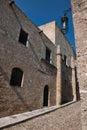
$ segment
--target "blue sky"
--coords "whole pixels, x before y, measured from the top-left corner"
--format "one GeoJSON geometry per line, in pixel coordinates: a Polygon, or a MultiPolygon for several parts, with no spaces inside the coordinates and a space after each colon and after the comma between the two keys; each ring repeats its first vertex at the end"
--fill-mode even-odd
{"type": "MultiPolygon", "coordinates": [[[[21,10],[23,10],[23,11],[37,26],[42,25],[51,21],[54,21],[55,20],[59,26],[60,28],[61,26],[61,18],[64,14],[64,11],[70,8],[71,7],[70,0],[14,0],[17,5],[18,5],[21,10]]],[[[71,45],[74,49],[75,51],[75,43],[73,31],[72,17],[71,12],[70,10],[67,14],[67,15],[69,18],[69,30],[67,34],[65,35],[70,43],[71,45]]]]}

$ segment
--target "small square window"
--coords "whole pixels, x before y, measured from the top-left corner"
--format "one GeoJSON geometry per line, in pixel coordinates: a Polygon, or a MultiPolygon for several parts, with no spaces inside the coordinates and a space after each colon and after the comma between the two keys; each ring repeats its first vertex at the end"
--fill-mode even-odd
{"type": "Polygon", "coordinates": [[[26,46],[27,39],[28,37],[28,33],[27,33],[22,29],[20,30],[19,41],[20,43],[26,46]]]}
{"type": "Polygon", "coordinates": [[[48,47],[47,49],[46,47],[46,57],[45,55],[46,62],[47,60],[50,64],[50,60],[51,52],[48,47]]]}

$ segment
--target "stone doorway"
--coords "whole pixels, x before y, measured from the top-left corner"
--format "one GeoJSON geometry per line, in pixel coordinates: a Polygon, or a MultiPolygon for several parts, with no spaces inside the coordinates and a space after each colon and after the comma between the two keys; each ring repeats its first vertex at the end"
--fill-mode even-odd
{"type": "Polygon", "coordinates": [[[44,88],[43,101],[43,106],[48,106],[48,101],[49,89],[47,84],[44,88]]]}

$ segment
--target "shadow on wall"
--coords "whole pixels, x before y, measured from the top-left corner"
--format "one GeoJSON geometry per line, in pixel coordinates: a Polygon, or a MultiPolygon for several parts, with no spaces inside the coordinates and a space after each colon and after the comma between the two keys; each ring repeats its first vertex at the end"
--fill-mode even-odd
{"type": "MultiPolygon", "coordinates": [[[[74,95],[73,95],[72,80],[72,69],[69,65],[69,67],[65,65],[65,63],[63,59],[62,62],[62,71],[61,69],[62,73],[62,77],[61,75],[62,82],[62,86],[61,95],[62,99],[61,97],[61,104],[67,103],[68,102],[73,101],[74,96],[73,98],[74,95]]],[[[79,83],[77,77],[77,69],[75,66],[75,72],[76,86],[76,100],[80,100],[79,85],[79,83]]]]}
{"type": "Polygon", "coordinates": [[[2,67],[0,67],[0,76],[3,75],[6,81],[9,82],[9,79],[6,73],[6,71],[5,73],[2,67]]]}
{"type": "Polygon", "coordinates": [[[61,96],[62,97],[61,100],[61,104],[67,103],[68,102],[73,101],[73,96],[72,83],[72,70],[70,66],[68,66],[70,67],[66,66],[66,64],[64,60],[62,60],[62,71],[61,69],[62,73],[61,78],[62,79],[62,83],[61,96]]]}
{"type": "Polygon", "coordinates": [[[8,104],[7,106],[5,103],[9,102],[7,103],[9,104],[11,102],[12,104],[12,99],[15,95],[14,94],[14,91],[17,97],[16,101],[18,98],[26,109],[29,107],[25,101],[23,97],[20,93],[20,89],[19,91],[20,87],[9,86],[9,88],[6,83],[7,81],[9,85],[10,83],[9,78],[8,77],[6,73],[6,71],[5,73],[2,67],[0,67],[0,76],[1,76],[4,78],[0,80],[0,90],[1,94],[0,92],[1,97],[0,95],[1,99],[0,97],[0,102],[2,102],[2,105],[1,103],[0,108],[7,107],[10,109],[8,104]],[[11,96],[11,101],[10,98],[9,97],[11,96]],[[4,95],[6,96],[3,96],[4,95]],[[3,102],[2,101],[3,99],[3,102]]]}
{"type": "Polygon", "coordinates": [[[75,66],[75,72],[76,84],[76,96],[77,100],[80,100],[80,95],[79,88],[79,84],[77,76],[77,68],[75,66]]]}
{"type": "MultiPolygon", "coordinates": [[[[22,20],[20,19],[19,18],[17,14],[13,5],[11,3],[11,6],[10,6],[15,17],[21,29],[23,29],[23,26],[20,21],[22,20]]],[[[39,58],[37,54],[34,49],[34,48],[31,43],[30,40],[31,39],[27,39],[30,46],[34,55],[38,62],[39,64],[39,58]]]]}

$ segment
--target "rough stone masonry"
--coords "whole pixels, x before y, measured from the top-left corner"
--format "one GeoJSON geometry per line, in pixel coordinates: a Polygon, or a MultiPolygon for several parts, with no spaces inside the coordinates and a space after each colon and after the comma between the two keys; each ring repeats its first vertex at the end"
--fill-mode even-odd
{"type": "Polygon", "coordinates": [[[35,25],[33,23],[30,19],[26,17],[24,13],[16,6],[14,2],[7,0],[0,0],[0,117],[19,113],[27,111],[31,111],[37,109],[50,106],[59,105],[75,100],[76,100],[76,90],[75,67],[74,63],[75,59],[75,55],[69,43],[57,25],[55,21],[51,23],[48,24],[47,29],[49,30],[53,30],[53,36],[55,40],[54,44],[53,41],[43,33],[45,31],[40,29],[35,25]]]}
{"type": "Polygon", "coordinates": [[[77,63],[78,77],[78,81],[80,89],[81,102],[81,106],[82,116],[81,115],[82,121],[82,130],[87,130],[87,0],[71,0],[72,7],[73,21],[74,27],[74,31],[76,43],[77,59],[77,63]]]}

